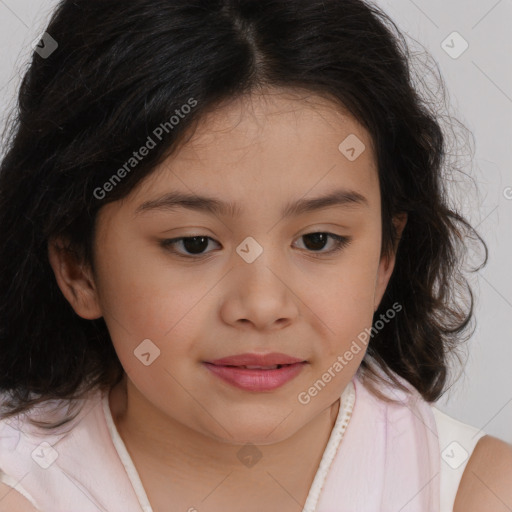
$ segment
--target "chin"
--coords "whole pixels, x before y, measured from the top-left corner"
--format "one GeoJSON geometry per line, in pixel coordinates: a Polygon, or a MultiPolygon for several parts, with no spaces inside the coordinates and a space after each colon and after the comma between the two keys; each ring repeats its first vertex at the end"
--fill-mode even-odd
{"type": "Polygon", "coordinates": [[[207,435],[217,440],[227,444],[241,446],[249,444],[260,445],[260,446],[276,444],[285,441],[295,433],[297,428],[293,429],[288,423],[281,418],[276,421],[269,421],[268,417],[266,421],[259,418],[253,421],[249,420],[242,422],[226,422],[228,433],[220,427],[214,432],[210,431],[207,435]]]}

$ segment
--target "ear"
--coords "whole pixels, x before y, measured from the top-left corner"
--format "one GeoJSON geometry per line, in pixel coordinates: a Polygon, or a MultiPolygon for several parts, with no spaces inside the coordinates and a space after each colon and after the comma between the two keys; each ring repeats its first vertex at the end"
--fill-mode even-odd
{"type": "Polygon", "coordinates": [[[394,269],[398,247],[403,230],[407,222],[407,213],[403,212],[393,217],[392,221],[396,230],[397,236],[392,253],[390,257],[382,256],[379,264],[376,281],[376,285],[374,299],[374,311],[377,310],[384,294],[394,269]]]}
{"type": "Polygon", "coordinates": [[[96,287],[91,270],[82,263],[75,251],[68,246],[63,239],[58,238],[48,241],[48,257],[58,285],[63,294],[78,315],[85,319],[96,319],[103,317],[99,304],[96,287]]]}

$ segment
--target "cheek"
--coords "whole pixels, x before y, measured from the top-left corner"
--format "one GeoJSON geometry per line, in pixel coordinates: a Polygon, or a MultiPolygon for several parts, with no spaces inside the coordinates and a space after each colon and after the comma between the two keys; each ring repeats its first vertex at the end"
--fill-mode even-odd
{"type": "Polygon", "coordinates": [[[152,337],[163,344],[171,337],[181,336],[181,331],[193,332],[195,323],[197,328],[197,317],[203,306],[202,302],[211,287],[206,287],[206,280],[189,280],[174,274],[170,274],[155,280],[151,278],[145,279],[143,275],[132,276],[128,282],[120,275],[118,280],[112,280],[110,286],[117,291],[108,300],[106,315],[114,319],[117,324],[121,324],[129,334],[137,339],[142,336],[148,338],[152,337]]]}
{"type": "Polygon", "coordinates": [[[151,340],[161,352],[162,360],[168,358],[168,352],[172,351],[171,359],[177,355],[186,355],[191,348],[189,340],[193,339],[202,322],[198,322],[198,316],[209,314],[204,310],[208,305],[207,295],[216,281],[191,270],[181,272],[159,263],[166,260],[149,255],[146,248],[145,256],[141,257],[142,251],[131,250],[121,254],[110,251],[111,257],[104,260],[108,263],[101,268],[100,280],[102,285],[99,289],[102,310],[115,348],[123,365],[130,367],[139,364],[133,353],[145,338],[151,340]]]}
{"type": "MultiPolygon", "coordinates": [[[[348,348],[354,340],[361,339],[361,333],[371,326],[374,312],[375,285],[377,276],[379,251],[371,241],[367,243],[359,242],[357,249],[347,253],[340,264],[333,267],[332,272],[325,273],[321,279],[309,283],[307,295],[311,309],[317,314],[318,329],[322,330],[322,338],[325,353],[327,358],[334,358],[348,348]]],[[[361,349],[365,350],[367,346],[363,345],[361,349]]]]}

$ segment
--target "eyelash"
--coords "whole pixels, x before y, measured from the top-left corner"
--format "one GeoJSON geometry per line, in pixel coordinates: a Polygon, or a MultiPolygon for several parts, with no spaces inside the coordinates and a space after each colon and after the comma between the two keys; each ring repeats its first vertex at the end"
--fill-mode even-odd
{"type": "MultiPolygon", "coordinates": [[[[300,238],[316,234],[320,234],[327,235],[327,237],[333,239],[335,243],[335,248],[324,252],[315,251],[308,251],[315,255],[331,255],[340,251],[349,245],[353,237],[342,236],[327,232],[311,232],[300,236],[300,238]]],[[[168,251],[186,259],[201,259],[208,255],[208,253],[199,254],[197,255],[183,254],[179,252],[173,247],[179,242],[190,239],[199,238],[205,238],[210,240],[214,240],[211,237],[199,235],[194,236],[174,238],[175,239],[166,239],[161,241],[161,246],[168,251]]]]}

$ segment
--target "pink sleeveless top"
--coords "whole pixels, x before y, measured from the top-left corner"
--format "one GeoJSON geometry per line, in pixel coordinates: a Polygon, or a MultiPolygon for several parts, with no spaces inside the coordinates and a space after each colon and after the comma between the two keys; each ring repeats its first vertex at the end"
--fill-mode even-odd
{"type": "MultiPolygon", "coordinates": [[[[409,383],[400,379],[411,391],[411,395],[391,387],[385,394],[400,402],[393,404],[380,400],[366,390],[357,373],[342,394],[340,409],[304,507],[304,512],[429,512],[440,510],[441,452],[433,409],[409,383]]],[[[107,393],[98,390],[84,401],[85,406],[75,420],[52,433],[42,433],[27,423],[23,415],[10,420],[0,421],[0,480],[23,495],[41,512],[153,512],[136,469],[112,419],[107,393]]],[[[41,415],[46,414],[43,406],[41,415]]]]}

